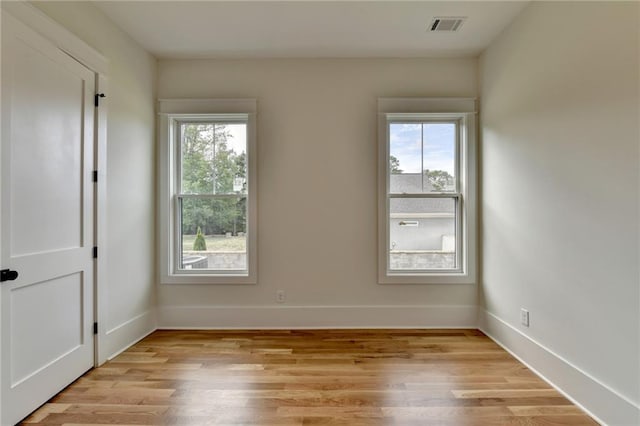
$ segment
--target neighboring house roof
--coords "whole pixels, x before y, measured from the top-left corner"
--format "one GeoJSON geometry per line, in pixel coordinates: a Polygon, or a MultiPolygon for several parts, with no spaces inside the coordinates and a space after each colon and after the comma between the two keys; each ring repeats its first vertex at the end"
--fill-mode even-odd
{"type": "Polygon", "coordinates": [[[425,175],[417,173],[405,173],[403,174],[390,174],[390,192],[395,193],[410,193],[431,192],[432,187],[425,175]]]}
{"type": "MultiPolygon", "coordinates": [[[[392,215],[398,213],[449,213],[453,216],[455,209],[455,204],[453,200],[449,198],[392,198],[390,206],[390,212],[392,215]]],[[[424,192],[429,192],[431,189],[431,184],[420,174],[417,173],[413,174],[390,174],[390,189],[392,193],[423,193],[421,182],[424,178],[424,192]]]]}
{"type": "Polygon", "coordinates": [[[405,213],[449,213],[453,215],[455,211],[455,204],[453,200],[448,198],[412,199],[402,198],[395,198],[391,200],[390,207],[390,214],[405,213]]]}

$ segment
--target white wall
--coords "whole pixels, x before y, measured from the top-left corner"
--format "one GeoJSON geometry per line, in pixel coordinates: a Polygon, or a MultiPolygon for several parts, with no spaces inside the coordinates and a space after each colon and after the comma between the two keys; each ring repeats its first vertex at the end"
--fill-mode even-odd
{"type": "Polygon", "coordinates": [[[356,59],[192,60],[159,60],[158,98],[258,98],[258,254],[258,285],[161,285],[159,289],[159,326],[191,327],[418,326],[439,325],[462,326],[475,324],[476,287],[472,285],[377,285],[376,214],[377,205],[376,172],[376,106],[378,97],[408,96],[473,97],[477,96],[477,60],[473,59],[398,59],[378,60],[356,59]],[[285,305],[276,305],[277,289],[285,290],[287,299],[285,305]]]}
{"type": "Polygon", "coordinates": [[[107,282],[99,284],[106,290],[106,300],[101,300],[101,306],[106,305],[106,323],[100,327],[107,334],[100,352],[108,356],[122,349],[155,328],[153,309],[155,302],[155,218],[155,183],[154,179],[155,161],[155,94],[157,63],[155,58],[119,29],[94,6],[87,2],[37,2],[33,4],[109,59],[108,86],[105,103],[108,109],[107,148],[107,247],[100,247],[100,256],[107,256],[107,282]]]}
{"type": "Polygon", "coordinates": [[[639,195],[639,98],[638,45],[639,3],[552,3],[532,3],[481,57],[482,189],[482,235],[483,269],[480,302],[483,328],[608,424],[640,425],[637,406],[640,401],[639,195]],[[530,311],[531,327],[520,326],[519,313],[522,306],[530,311]]]}

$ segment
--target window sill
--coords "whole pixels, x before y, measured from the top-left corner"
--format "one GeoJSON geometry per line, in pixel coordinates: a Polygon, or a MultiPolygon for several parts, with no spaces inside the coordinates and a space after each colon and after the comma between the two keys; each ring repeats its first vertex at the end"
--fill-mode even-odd
{"type": "Polygon", "coordinates": [[[453,284],[475,284],[475,277],[468,274],[460,273],[447,273],[409,274],[395,273],[393,274],[381,274],[378,278],[378,284],[385,285],[410,284],[413,285],[435,285],[444,284],[448,285],[453,284]]]}
{"type": "Polygon", "coordinates": [[[160,279],[161,284],[196,285],[253,285],[257,284],[257,277],[250,275],[218,275],[184,274],[178,275],[165,275],[160,279]]]}

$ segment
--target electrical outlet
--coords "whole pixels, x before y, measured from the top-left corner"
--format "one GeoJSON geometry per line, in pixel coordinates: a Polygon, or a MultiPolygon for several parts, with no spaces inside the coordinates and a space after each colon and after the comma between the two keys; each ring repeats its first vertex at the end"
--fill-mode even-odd
{"type": "Polygon", "coordinates": [[[286,299],[285,291],[283,290],[278,290],[276,293],[276,299],[278,303],[284,303],[286,299]]]}
{"type": "Polygon", "coordinates": [[[526,327],[529,327],[530,321],[529,315],[529,311],[523,308],[521,308],[520,319],[521,317],[521,324],[526,327]]]}

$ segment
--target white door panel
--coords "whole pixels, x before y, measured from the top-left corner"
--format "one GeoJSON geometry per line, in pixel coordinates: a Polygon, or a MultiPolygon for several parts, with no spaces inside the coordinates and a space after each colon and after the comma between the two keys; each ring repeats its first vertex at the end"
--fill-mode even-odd
{"type": "Polygon", "coordinates": [[[18,271],[18,279],[1,283],[1,329],[2,425],[15,424],[94,365],[93,323],[94,319],[93,201],[94,193],[91,179],[94,161],[94,105],[95,74],[33,31],[4,12],[2,18],[2,126],[0,184],[2,209],[0,225],[2,238],[0,262],[2,268],[18,271]]]}
{"type": "Polygon", "coordinates": [[[79,348],[83,343],[83,272],[78,272],[73,274],[52,279],[13,289],[10,296],[11,312],[10,322],[11,326],[10,334],[13,338],[11,344],[12,373],[11,386],[15,386],[31,377],[34,373],[51,364],[63,356],[79,348]],[[40,339],[25,339],[20,336],[42,335],[40,339]],[[47,319],[38,323],[30,319],[35,317],[47,319]]]}
{"type": "Polygon", "coordinates": [[[13,63],[14,79],[12,106],[15,110],[31,112],[14,116],[12,122],[11,164],[30,165],[26,167],[15,167],[10,171],[13,190],[11,200],[11,253],[17,255],[82,246],[80,219],[82,212],[82,190],[80,178],[82,171],[82,133],[84,85],[84,77],[71,75],[65,68],[24,43],[19,43],[18,54],[13,63]],[[51,144],[49,137],[55,135],[65,143],[51,144]],[[36,103],[42,107],[33,108],[36,103]]]}

